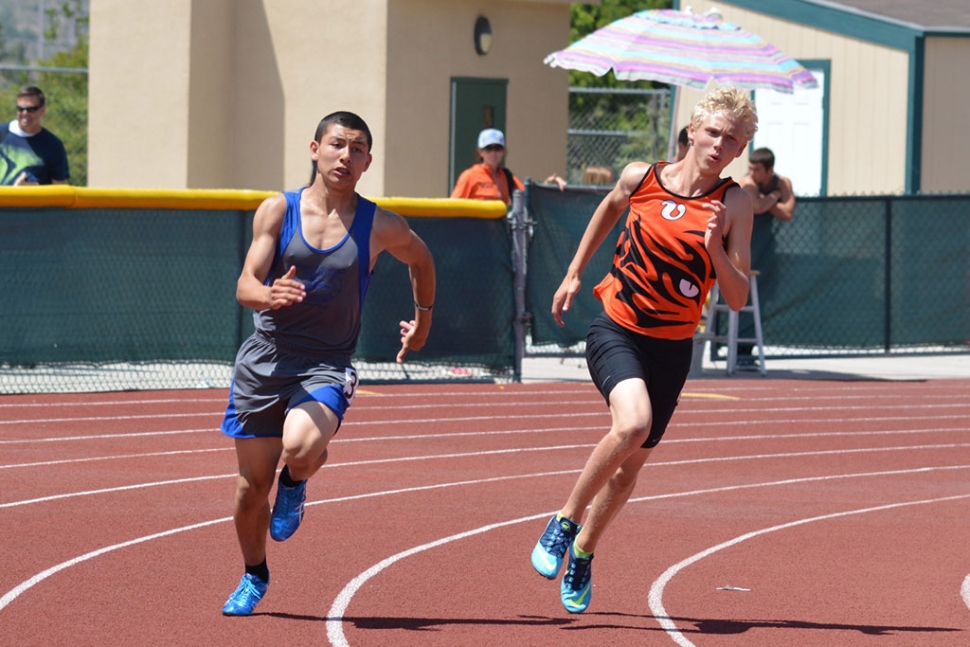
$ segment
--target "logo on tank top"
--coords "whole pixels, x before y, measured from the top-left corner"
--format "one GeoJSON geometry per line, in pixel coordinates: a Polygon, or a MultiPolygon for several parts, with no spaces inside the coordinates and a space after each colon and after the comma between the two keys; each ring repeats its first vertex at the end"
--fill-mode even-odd
{"type": "Polygon", "coordinates": [[[663,218],[669,221],[674,221],[678,220],[684,216],[686,212],[686,207],[672,200],[664,200],[661,214],[663,218]]]}
{"type": "Polygon", "coordinates": [[[343,281],[341,276],[333,270],[327,270],[322,272],[310,280],[305,281],[307,294],[305,303],[309,305],[327,303],[338,297],[343,290],[343,281]]]}

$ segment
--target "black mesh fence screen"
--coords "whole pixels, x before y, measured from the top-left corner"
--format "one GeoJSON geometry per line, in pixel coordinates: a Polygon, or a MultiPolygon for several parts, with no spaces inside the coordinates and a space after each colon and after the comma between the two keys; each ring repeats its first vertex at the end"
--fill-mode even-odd
{"type": "MultiPolygon", "coordinates": [[[[970,329],[970,196],[894,196],[888,197],[801,198],[798,202],[794,219],[788,224],[773,219],[756,224],[752,242],[753,268],[761,272],[758,279],[765,346],[773,356],[794,356],[826,353],[919,350],[967,350],[970,329]]],[[[583,274],[583,290],[565,319],[567,326],[561,329],[552,319],[549,306],[594,210],[604,193],[560,192],[530,185],[527,197],[528,210],[535,223],[530,251],[527,301],[532,318],[532,343],[568,347],[583,343],[589,323],[601,307],[591,294],[592,287],[607,273],[624,215],[583,274]]],[[[742,314],[742,336],[751,336],[745,332],[747,314],[742,314]]]]}
{"type": "MultiPolygon", "coordinates": [[[[0,393],[44,392],[51,390],[121,390],[139,388],[227,387],[231,378],[231,365],[241,341],[253,331],[252,312],[235,301],[235,285],[251,235],[252,211],[25,208],[0,208],[0,270],[9,285],[0,294],[0,393]]],[[[414,315],[407,267],[384,253],[378,261],[366,302],[356,362],[363,378],[374,381],[408,379],[512,379],[514,360],[511,242],[505,218],[414,218],[408,221],[428,245],[436,259],[438,287],[432,334],[422,352],[411,354],[405,367],[394,363],[400,344],[399,321],[414,315]]]]}
{"type": "MultiPolygon", "coordinates": [[[[0,267],[7,285],[0,293],[0,393],[228,386],[235,350],[252,329],[252,312],[235,302],[234,287],[251,234],[252,210],[0,207],[0,267]]],[[[752,246],[759,282],[766,353],[772,357],[908,351],[967,351],[970,338],[970,196],[800,198],[792,223],[770,222],[756,229],[752,246]]],[[[411,217],[408,222],[427,243],[436,259],[438,287],[432,332],[426,347],[403,366],[394,363],[400,340],[398,321],[413,314],[407,268],[384,253],[378,262],[367,299],[356,363],[364,380],[515,379],[523,348],[516,348],[516,316],[529,323],[526,355],[543,346],[565,354],[584,342],[589,323],[601,308],[591,289],[608,272],[623,217],[586,268],[582,290],[560,329],[552,319],[549,306],[603,191],[569,189],[565,191],[529,184],[525,198],[530,232],[523,313],[516,313],[511,227],[505,218],[411,217]]]]}

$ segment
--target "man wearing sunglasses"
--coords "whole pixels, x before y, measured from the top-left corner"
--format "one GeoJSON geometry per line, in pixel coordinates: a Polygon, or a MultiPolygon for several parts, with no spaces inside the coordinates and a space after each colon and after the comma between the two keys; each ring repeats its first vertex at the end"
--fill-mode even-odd
{"type": "Polygon", "coordinates": [[[46,110],[45,94],[36,86],[24,86],[16,96],[16,119],[0,125],[0,184],[17,186],[47,184],[65,184],[69,176],[68,160],[64,146],[60,139],[40,124],[46,110]]]}

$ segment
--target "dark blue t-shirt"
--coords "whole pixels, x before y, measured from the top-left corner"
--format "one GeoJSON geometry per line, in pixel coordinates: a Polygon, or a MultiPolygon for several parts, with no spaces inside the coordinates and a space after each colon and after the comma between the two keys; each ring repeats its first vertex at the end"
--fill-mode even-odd
{"type": "Polygon", "coordinates": [[[9,123],[2,123],[0,127],[0,185],[12,185],[22,172],[27,172],[32,179],[40,184],[50,184],[54,181],[66,181],[69,176],[68,160],[63,143],[47,129],[43,129],[34,135],[25,137],[10,131],[9,123]]]}

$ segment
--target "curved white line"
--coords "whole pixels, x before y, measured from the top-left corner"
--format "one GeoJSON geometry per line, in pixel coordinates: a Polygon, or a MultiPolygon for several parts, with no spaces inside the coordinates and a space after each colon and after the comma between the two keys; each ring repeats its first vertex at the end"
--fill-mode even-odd
{"type": "Polygon", "coordinates": [[[967,575],[962,584],[961,589],[961,596],[966,606],[970,609],[970,575],[967,575]]]}
{"type": "MultiPolygon", "coordinates": [[[[589,426],[575,427],[557,427],[474,432],[452,432],[390,436],[347,437],[335,439],[333,443],[385,442],[395,440],[433,440],[442,438],[499,436],[504,435],[557,433],[565,431],[589,431],[589,426]]],[[[664,445],[787,439],[811,439],[845,435],[843,431],[777,434],[757,434],[676,438],[666,439],[664,445]]],[[[176,450],[165,452],[150,452],[138,454],[126,454],[0,465],[0,470],[30,467],[48,466],[122,459],[135,459],[147,457],[234,450],[232,446],[206,449],[176,450]]],[[[954,432],[965,433],[965,427],[942,427],[940,428],[876,430],[852,432],[854,436],[880,436],[948,433],[954,432]]],[[[95,436],[54,439],[38,439],[43,441],[89,439],[95,436]]],[[[213,430],[187,430],[161,433],[193,433],[213,430]]],[[[762,421],[766,424],[783,425],[791,421],[762,421]]],[[[940,416],[933,419],[956,418],[963,420],[965,416],[940,416]]],[[[0,444],[16,442],[23,443],[28,441],[0,441],[0,444]]],[[[99,438],[117,438],[117,434],[99,438]]],[[[126,434],[130,437],[149,434],[126,434]]],[[[699,424],[690,427],[707,426],[699,424]]],[[[820,422],[817,418],[812,424],[820,422]]],[[[726,423],[711,423],[720,425],[726,423]]]]}
{"type": "Polygon", "coordinates": [[[357,576],[344,587],[335,599],[327,615],[327,636],[333,646],[340,647],[349,647],[343,629],[343,615],[350,602],[360,587],[370,579],[393,564],[409,556],[458,540],[491,531],[495,529],[528,521],[532,521],[540,519],[547,519],[553,512],[547,512],[539,514],[491,524],[436,540],[395,554],[379,562],[357,576]]]}
{"type": "MultiPolygon", "coordinates": [[[[120,420],[166,419],[209,416],[219,420],[220,414],[209,412],[177,413],[59,418],[0,420],[0,425],[34,424],[43,423],[50,424],[120,420]]],[[[737,408],[720,408],[716,411],[722,415],[746,413],[810,412],[828,411],[831,407],[807,406],[794,406],[790,407],[756,408],[747,407],[737,408]]],[[[407,420],[411,424],[419,424],[437,422],[465,422],[469,421],[522,418],[520,413],[515,415],[500,415],[449,417],[417,418],[407,420]]],[[[925,409],[966,408],[966,402],[954,403],[902,404],[896,405],[888,404],[880,405],[880,409],[884,411],[903,409],[910,411],[925,409]]],[[[608,415],[607,409],[601,408],[596,412],[554,413],[544,414],[544,417],[576,417],[608,415]]],[[[399,419],[386,419],[388,420],[348,421],[347,425],[370,425],[397,424],[399,419]]],[[[872,405],[850,405],[840,407],[840,411],[861,410],[872,410],[872,405]]],[[[710,414],[712,410],[693,410],[684,414],[710,414]]]]}
{"type": "MultiPolygon", "coordinates": [[[[556,511],[552,511],[492,524],[453,535],[406,550],[391,556],[374,565],[350,581],[341,591],[335,599],[327,615],[327,630],[328,638],[334,647],[350,647],[343,630],[343,616],[353,597],[362,585],[388,567],[404,558],[448,543],[495,529],[528,521],[547,518],[556,511]]],[[[841,479],[885,476],[955,469],[970,469],[969,465],[929,467],[854,474],[830,475],[789,479],[779,481],[729,486],[632,498],[627,503],[631,503],[756,488],[765,488],[781,485],[841,479]]],[[[970,497],[970,495],[960,495],[952,498],[970,497]]]]}
{"type": "Polygon", "coordinates": [[[31,577],[6,593],[0,600],[0,611],[6,607],[24,592],[42,581],[55,574],[70,567],[106,553],[178,533],[232,520],[232,517],[228,517],[168,530],[99,549],[82,555],[54,566],[31,577]]]}
{"type": "MultiPolygon", "coordinates": [[[[0,600],[1,611],[20,595],[37,584],[60,571],[103,554],[155,539],[224,522],[232,521],[232,516],[168,530],[99,549],[61,563],[33,576],[6,593],[0,600]]],[[[579,470],[570,470],[487,478],[441,484],[437,484],[347,496],[310,502],[306,504],[308,506],[384,496],[467,485],[477,485],[485,483],[522,478],[531,478],[558,475],[575,472],[579,470]]]]}
{"type": "MultiPolygon", "coordinates": [[[[851,449],[847,450],[831,450],[731,456],[709,457],[671,461],[660,461],[646,464],[651,468],[668,466],[777,458],[795,458],[809,456],[837,455],[891,451],[906,451],[946,449],[970,447],[970,443],[952,443],[948,444],[851,449]]],[[[579,449],[591,447],[595,444],[581,444],[526,448],[518,448],[461,453],[441,454],[374,459],[328,464],[323,468],[330,469],[342,467],[469,457],[519,453],[579,449]]],[[[0,509],[82,496],[87,496],[169,485],[176,485],[188,482],[226,478],[235,478],[237,474],[228,474],[192,477],[93,490],[52,495],[28,500],[0,503],[0,509]]]]}
{"type": "MultiPolygon", "coordinates": [[[[668,615],[662,601],[663,592],[667,584],[678,572],[708,556],[724,549],[761,535],[810,523],[853,515],[875,512],[910,506],[928,504],[970,498],[970,494],[965,494],[924,500],[889,504],[805,518],[747,533],[702,551],[668,568],[652,585],[648,597],[649,607],[654,617],[673,641],[682,647],[697,647],[682,634],[674,622],[668,615]]],[[[968,587],[965,580],[964,588],[968,587]]]]}

